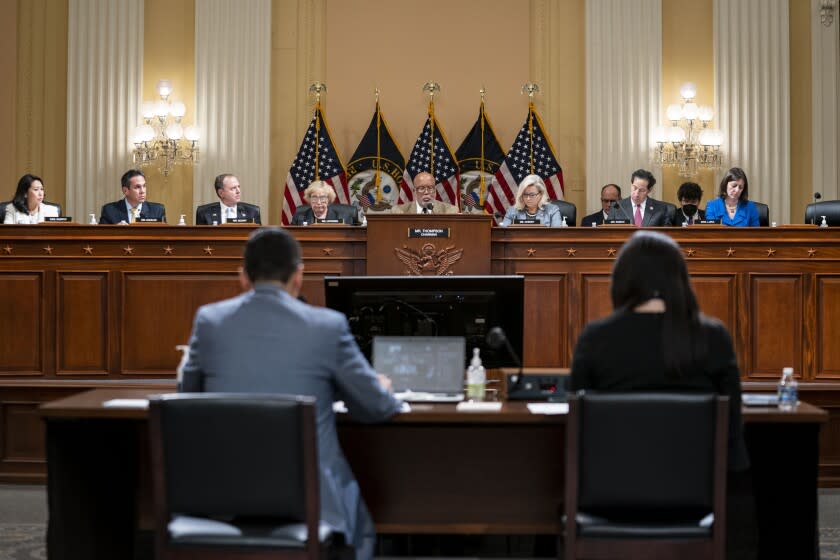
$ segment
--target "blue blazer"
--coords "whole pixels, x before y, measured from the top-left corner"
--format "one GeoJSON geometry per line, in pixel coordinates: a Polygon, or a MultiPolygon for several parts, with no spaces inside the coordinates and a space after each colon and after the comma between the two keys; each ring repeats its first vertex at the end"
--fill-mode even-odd
{"type": "MultiPolygon", "coordinates": [[[[560,227],[562,222],[560,208],[553,204],[549,203],[538,209],[535,216],[538,221],[543,224],[552,227],[560,227]]],[[[528,216],[525,210],[519,210],[514,206],[509,206],[503,220],[500,225],[504,227],[511,225],[515,219],[525,219],[532,217],[528,216]]]]}
{"type": "MultiPolygon", "coordinates": [[[[122,221],[128,223],[128,213],[126,208],[125,199],[120,200],[103,205],[100,214],[99,224],[118,224],[122,221]]],[[[145,201],[142,205],[139,218],[157,218],[166,223],[165,208],[162,204],[145,201]]]]}
{"type": "Polygon", "coordinates": [[[367,559],[373,556],[375,533],[373,521],[363,501],[359,487],[339,445],[333,401],[343,400],[350,414],[360,422],[375,422],[385,420],[400,410],[400,403],[380,386],[376,375],[357,345],[344,315],[333,310],[307,305],[276,286],[261,282],[253,290],[233,298],[203,306],[196,313],[180,390],[190,392],[259,392],[315,396],[320,484],[321,519],[343,534],[356,550],[356,558],[367,559]]]}
{"type": "Polygon", "coordinates": [[[723,225],[741,227],[759,227],[758,209],[753,201],[739,201],[734,217],[730,219],[726,210],[723,198],[716,198],[711,200],[707,203],[705,211],[707,220],[716,220],[720,219],[723,225]]]}

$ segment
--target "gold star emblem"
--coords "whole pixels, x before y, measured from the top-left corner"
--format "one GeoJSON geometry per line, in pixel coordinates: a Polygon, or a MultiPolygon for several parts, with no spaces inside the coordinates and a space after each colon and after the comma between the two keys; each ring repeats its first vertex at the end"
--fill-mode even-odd
{"type": "Polygon", "coordinates": [[[11,246],[7,245],[4,248],[5,253],[7,254],[11,254],[13,253],[13,249],[11,246]]]}
{"type": "Polygon", "coordinates": [[[47,254],[52,255],[53,249],[52,247],[48,245],[49,246],[44,247],[43,249],[47,254]]]}
{"type": "Polygon", "coordinates": [[[608,256],[613,257],[615,256],[617,251],[613,248],[608,248],[610,249],[607,249],[608,256]]]}
{"type": "Polygon", "coordinates": [[[809,258],[814,257],[818,250],[811,248],[809,249],[808,250],[809,258]]]}
{"type": "Polygon", "coordinates": [[[213,255],[214,249],[208,245],[203,249],[205,254],[209,255],[213,255]]]}
{"type": "Polygon", "coordinates": [[[170,246],[166,246],[165,248],[164,246],[164,254],[167,255],[173,255],[174,249],[174,248],[170,246]]]}
{"type": "Polygon", "coordinates": [[[736,252],[736,250],[730,247],[730,248],[727,249],[727,256],[729,257],[733,256],[736,252]]]}
{"type": "Polygon", "coordinates": [[[83,247],[84,254],[89,255],[93,255],[93,249],[91,246],[87,245],[88,246],[83,247]]]}
{"type": "Polygon", "coordinates": [[[692,257],[694,256],[696,251],[693,249],[687,249],[686,252],[688,257],[692,257]]]}
{"type": "Polygon", "coordinates": [[[327,256],[332,256],[334,251],[334,249],[332,248],[322,248],[322,252],[327,256]]]}
{"type": "Polygon", "coordinates": [[[566,251],[569,257],[572,257],[576,255],[576,249],[572,248],[570,248],[566,250],[566,251]]]}
{"type": "Polygon", "coordinates": [[[775,256],[776,250],[771,248],[770,248],[766,250],[767,254],[768,257],[775,256]]]}
{"type": "Polygon", "coordinates": [[[130,246],[125,246],[123,249],[125,255],[133,255],[134,248],[130,246]]]}
{"type": "Polygon", "coordinates": [[[530,257],[535,255],[537,251],[536,249],[532,248],[528,248],[527,251],[528,256],[530,257]]]}

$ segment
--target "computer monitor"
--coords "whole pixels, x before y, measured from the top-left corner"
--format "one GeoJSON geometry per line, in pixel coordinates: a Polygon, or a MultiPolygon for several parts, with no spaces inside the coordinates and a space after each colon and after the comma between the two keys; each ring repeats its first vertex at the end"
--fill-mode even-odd
{"type": "Polygon", "coordinates": [[[516,365],[514,359],[505,349],[491,349],[486,342],[487,331],[498,326],[504,330],[515,352],[522,358],[524,276],[325,276],[326,306],[346,314],[351,330],[364,354],[370,361],[373,336],[462,336],[466,338],[465,366],[472,356],[472,348],[479,347],[484,367],[512,367],[516,365]]]}

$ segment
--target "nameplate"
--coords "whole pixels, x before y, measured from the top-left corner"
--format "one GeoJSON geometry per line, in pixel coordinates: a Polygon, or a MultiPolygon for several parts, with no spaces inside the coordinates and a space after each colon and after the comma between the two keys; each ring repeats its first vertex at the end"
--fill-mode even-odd
{"type": "Polygon", "coordinates": [[[719,225],[721,224],[720,220],[696,220],[693,225],[719,225]]]}
{"type": "Polygon", "coordinates": [[[139,217],[134,221],[137,223],[161,223],[163,218],[144,217],[139,217]]]}
{"type": "Polygon", "coordinates": [[[314,223],[319,224],[343,224],[343,221],[339,219],[316,219],[314,223]]]}
{"type": "Polygon", "coordinates": [[[251,224],[253,223],[253,219],[245,218],[232,218],[226,220],[226,223],[231,224],[251,224]]]}
{"type": "Polygon", "coordinates": [[[513,221],[514,224],[519,225],[542,225],[538,219],[534,218],[515,218],[513,221]]]}
{"type": "Polygon", "coordinates": [[[610,218],[606,219],[604,225],[631,225],[630,220],[625,218],[610,218]]]}
{"type": "Polygon", "coordinates": [[[447,228],[408,228],[408,238],[450,238],[450,228],[446,227],[447,228]]]}
{"type": "Polygon", "coordinates": [[[45,222],[72,222],[72,217],[66,216],[62,216],[58,217],[45,217],[45,222]]]}

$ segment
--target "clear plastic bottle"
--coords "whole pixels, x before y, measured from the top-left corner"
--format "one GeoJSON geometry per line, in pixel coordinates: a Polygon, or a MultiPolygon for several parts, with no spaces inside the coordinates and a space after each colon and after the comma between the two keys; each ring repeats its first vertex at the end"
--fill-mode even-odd
{"type": "Polygon", "coordinates": [[[561,217],[561,222],[560,227],[569,227],[567,221],[566,217],[567,216],[563,215],[561,217]]]}
{"type": "Polygon", "coordinates": [[[821,219],[820,227],[829,227],[827,222],[826,220],[826,216],[821,216],[822,220],[821,219]]]}
{"type": "Polygon", "coordinates": [[[791,411],[795,409],[798,403],[798,383],[793,375],[794,371],[792,367],[784,367],[782,377],[778,385],[778,409],[785,411],[791,411]]]}
{"type": "Polygon", "coordinates": [[[481,401],[485,398],[486,373],[479,355],[480,349],[476,347],[473,350],[473,356],[469,367],[467,371],[467,398],[476,401],[481,401]]]}

